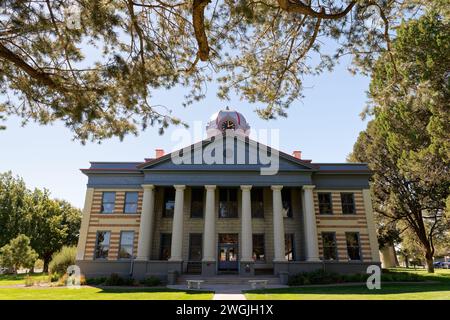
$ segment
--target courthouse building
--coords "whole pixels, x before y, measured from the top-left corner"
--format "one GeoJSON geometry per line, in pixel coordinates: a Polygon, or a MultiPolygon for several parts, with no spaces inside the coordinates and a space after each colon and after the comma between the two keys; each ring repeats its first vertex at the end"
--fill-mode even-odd
{"type": "Polygon", "coordinates": [[[89,177],[77,252],[77,264],[87,277],[106,276],[112,273],[141,279],[150,276],[166,278],[168,274],[200,274],[204,277],[223,274],[258,276],[264,274],[291,274],[323,268],[329,271],[348,273],[365,272],[368,265],[379,264],[378,246],[372,211],[369,185],[370,171],[365,163],[317,163],[302,159],[300,151],[289,154],[270,148],[249,138],[250,127],[241,113],[226,109],[215,113],[207,125],[207,139],[170,154],[158,149],[154,158],[139,162],[92,162],[90,168],[80,170],[89,177]]]}

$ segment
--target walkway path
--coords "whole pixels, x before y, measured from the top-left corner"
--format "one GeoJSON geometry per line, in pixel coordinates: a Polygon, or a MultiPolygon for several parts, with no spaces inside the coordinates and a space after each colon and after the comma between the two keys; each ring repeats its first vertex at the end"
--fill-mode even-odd
{"type": "MultiPolygon", "coordinates": [[[[241,285],[219,284],[205,284],[199,291],[214,291],[213,300],[246,300],[246,298],[242,291],[247,290],[251,290],[250,285],[241,285]]],[[[187,290],[187,285],[168,285],[167,287],[172,289],[187,290]]],[[[268,285],[267,288],[286,288],[289,286],[281,285],[268,285]]],[[[198,290],[196,289],[189,289],[192,290],[198,290]]]]}

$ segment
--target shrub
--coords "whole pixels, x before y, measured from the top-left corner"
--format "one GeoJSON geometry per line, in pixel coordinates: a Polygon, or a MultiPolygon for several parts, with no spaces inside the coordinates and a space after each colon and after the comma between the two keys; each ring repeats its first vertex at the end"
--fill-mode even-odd
{"type": "MultiPolygon", "coordinates": [[[[350,274],[342,275],[335,273],[324,271],[321,269],[310,272],[305,272],[294,275],[289,278],[288,285],[295,286],[313,284],[328,284],[348,282],[366,282],[370,274],[359,273],[361,274],[350,274]]],[[[381,281],[388,282],[403,282],[420,281],[424,281],[425,279],[420,277],[418,274],[403,272],[383,272],[381,275],[381,281]]]]}
{"type": "Polygon", "coordinates": [[[86,280],[86,284],[89,285],[102,285],[106,282],[107,278],[105,277],[100,277],[98,278],[87,278],[86,280]]]}
{"type": "Polygon", "coordinates": [[[157,286],[161,284],[161,280],[159,278],[152,276],[141,281],[141,285],[142,284],[146,286],[151,286],[149,287],[157,286]]]}
{"type": "Polygon", "coordinates": [[[25,278],[25,285],[26,287],[30,287],[34,285],[34,281],[33,278],[28,275],[25,278]]]}
{"type": "Polygon", "coordinates": [[[320,269],[310,272],[305,272],[289,277],[288,285],[298,285],[321,284],[328,284],[350,282],[365,282],[368,276],[369,275],[361,274],[343,275],[333,272],[329,272],[320,269]]]}
{"type": "Polygon", "coordinates": [[[0,248],[0,265],[11,270],[15,273],[21,268],[25,268],[29,269],[33,267],[38,257],[38,255],[35,250],[32,249],[30,245],[30,238],[23,234],[19,234],[16,238],[12,239],[9,243],[0,248]]]}
{"type": "Polygon", "coordinates": [[[104,285],[109,286],[130,286],[134,285],[134,279],[130,278],[123,278],[118,275],[119,274],[114,273],[112,274],[111,274],[109,278],[108,277],[104,283],[104,285]]]}
{"type": "Polygon", "coordinates": [[[49,274],[49,281],[52,282],[57,282],[61,277],[61,275],[56,273],[51,273],[53,274],[49,274]]]}
{"type": "Polygon", "coordinates": [[[56,252],[52,257],[52,259],[49,265],[49,273],[54,274],[58,274],[60,277],[66,273],[68,267],[75,264],[76,256],[76,247],[63,246],[60,251],[56,252]]]}

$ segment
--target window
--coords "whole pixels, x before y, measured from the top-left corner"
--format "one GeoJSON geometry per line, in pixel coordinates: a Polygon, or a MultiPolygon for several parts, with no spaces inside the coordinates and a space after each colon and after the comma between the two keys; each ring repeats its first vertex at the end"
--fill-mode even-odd
{"type": "Polygon", "coordinates": [[[291,188],[283,188],[281,191],[282,196],[283,216],[286,217],[291,217],[293,216],[291,198],[291,188]]]}
{"type": "Polygon", "coordinates": [[[264,203],[263,188],[252,188],[251,191],[251,204],[252,218],[264,218],[264,203]]]}
{"type": "Polygon", "coordinates": [[[120,245],[118,257],[120,259],[131,259],[133,255],[134,236],[134,232],[132,231],[122,231],[120,235],[120,245]]]}
{"type": "Polygon", "coordinates": [[[189,260],[192,261],[201,261],[202,259],[202,234],[190,234],[189,245],[189,260]]]}
{"type": "Polygon", "coordinates": [[[237,218],[238,216],[237,193],[237,189],[235,188],[221,188],[219,191],[219,218],[237,218]]]}
{"type": "Polygon", "coordinates": [[[169,218],[173,217],[174,213],[175,201],[175,189],[170,187],[168,188],[164,188],[164,194],[163,211],[162,213],[163,217],[169,217],[169,218]]]}
{"type": "Polygon", "coordinates": [[[343,214],[354,214],[357,212],[355,211],[354,194],[352,193],[341,193],[341,198],[342,210],[343,214]]]}
{"type": "Polygon", "coordinates": [[[107,259],[109,251],[110,236],[110,232],[108,231],[97,231],[96,238],[95,255],[95,259],[107,259]]]}
{"type": "Polygon", "coordinates": [[[349,260],[361,260],[360,250],[359,237],[359,233],[355,232],[347,232],[346,235],[347,250],[348,254],[349,260]]]}
{"type": "Polygon", "coordinates": [[[171,254],[171,245],[172,235],[169,233],[163,233],[161,234],[160,245],[160,260],[167,260],[170,258],[171,254]]]}
{"type": "Polygon", "coordinates": [[[192,188],[191,191],[191,218],[202,218],[203,216],[203,203],[204,189],[202,188],[192,188]]]}
{"type": "Polygon", "coordinates": [[[319,213],[322,214],[333,214],[332,209],[332,202],[331,193],[318,193],[319,207],[319,213]]]}
{"type": "Polygon", "coordinates": [[[337,260],[337,247],[335,233],[333,232],[323,232],[322,234],[323,250],[323,256],[324,260],[337,260]]]}
{"type": "Polygon", "coordinates": [[[285,237],[285,256],[286,260],[291,261],[295,260],[294,245],[294,234],[286,234],[285,237]]]}
{"type": "Polygon", "coordinates": [[[253,259],[256,261],[265,261],[265,247],[264,234],[253,234],[253,240],[252,238],[253,244],[253,259]]]}
{"type": "Polygon", "coordinates": [[[104,213],[112,213],[114,212],[115,202],[115,192],[103,192],[102,197],[102,201],[101,212],[104,213]]]}
{"type": "Polygon", "coordinates": [[[127,192],[126,191],[125,196],[124,213],[137,213],[138,199],[138,192],[127,192]]]}

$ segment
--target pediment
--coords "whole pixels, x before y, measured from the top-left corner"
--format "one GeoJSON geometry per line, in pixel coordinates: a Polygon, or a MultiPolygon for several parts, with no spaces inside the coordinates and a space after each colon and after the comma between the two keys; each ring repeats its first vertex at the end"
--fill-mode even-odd
{"type": "Polygon", "coordinates": [[[225,171],[231,170],[236,171],[257,171],[266,172],[266,174],[275,174],[270,172],[274,170],[279,171],[316,171],[315,167],[309,163],[301,160],[251,139],[234,134],[229,134],[225,135],[219,135],[202,141],[173,152],[164,156],[144,163],[139,166],[140,170],[163,171],[169,170],[172,171],[176,170],[225,171]]]}

